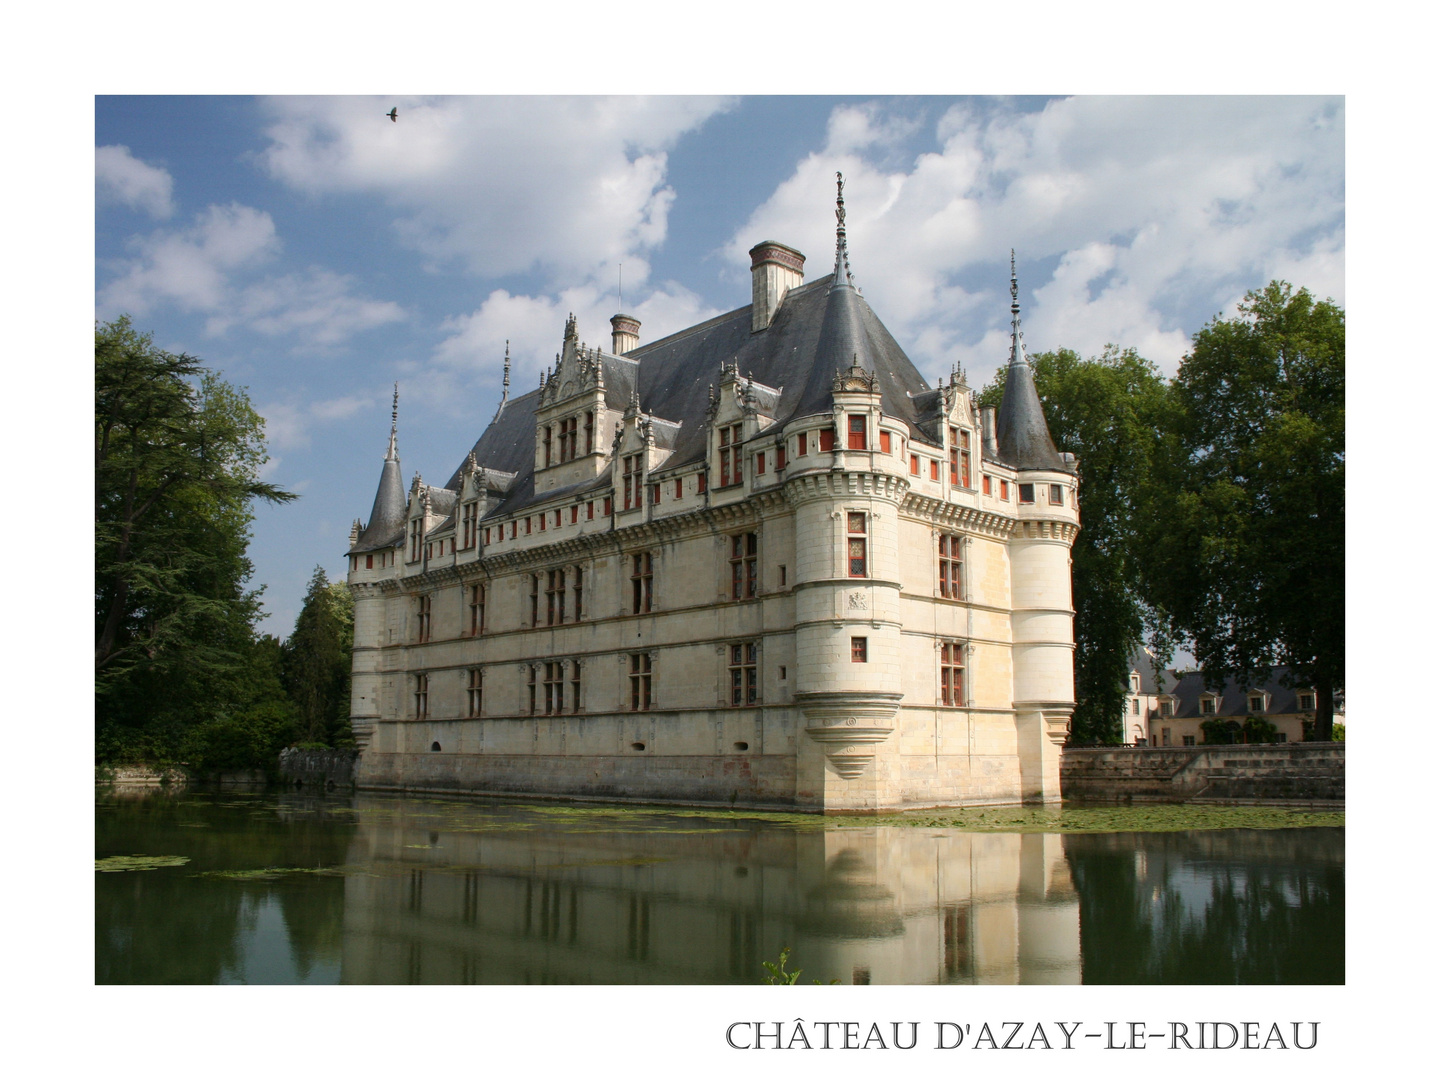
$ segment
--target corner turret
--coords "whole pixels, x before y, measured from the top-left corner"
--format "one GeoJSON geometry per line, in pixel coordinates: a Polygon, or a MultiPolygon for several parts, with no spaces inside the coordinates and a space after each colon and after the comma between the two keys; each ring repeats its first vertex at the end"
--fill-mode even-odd
{"type": "Polygon", "coordinates": [[[398,382],[392,400],[392,424],[387,451],[377,492],[367,524],[351,547],[351,552],[361,552],[392,546],[399,541],[404,529],[407,499],[401,476],[397,442],[398,402],[398,382]]]}
{"type": "Polygon", "coordinates": [[[1023,470],[1037,469],[1069,471],[1054,446],[1034,384],[1034,377],[1025,353],[1021,331],[1014,249],[1011,253],[1012,347],[1002,400],[996,421],[996,440],[1001,461],[1023,470]]]}

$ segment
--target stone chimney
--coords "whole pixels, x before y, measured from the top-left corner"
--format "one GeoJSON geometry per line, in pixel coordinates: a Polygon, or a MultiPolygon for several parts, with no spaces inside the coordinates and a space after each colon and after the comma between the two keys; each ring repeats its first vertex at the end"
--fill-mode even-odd
{"type": "Polygon", "coordinates": [[[616,355],[623,355],[638,346],[639,342],[638,332],[641,325],[640,321],[631,316],[623,314],[616,314],[610,320],[612,327],[612,352],[616,355]]]}
{"type": "Polygon", "coordinates": [[[805,256],[797,250],[774,241],[764,241],[749,251],[752,261],[752,332],[767,329],[772,322],[787,292],[803,283],[803,269],[805,256]]]}
{"type": "Polygon", "coordinates": [[[992,405],[980,408],[980,415],[982,434],[982,451],[984,459],[994,461],[999,459],[995,422],[996,418],[996,410],[992,405]]]}

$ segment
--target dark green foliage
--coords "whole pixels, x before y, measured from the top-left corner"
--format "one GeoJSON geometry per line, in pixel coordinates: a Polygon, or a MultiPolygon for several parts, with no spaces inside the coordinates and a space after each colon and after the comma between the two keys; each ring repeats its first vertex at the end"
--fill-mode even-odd
{"type": "MultiPolygon", "coordinates": [[[[1072,552],[1076,650],[1075,661],[1076,709],[1071,726],[1072,743],[1118,744],[1123,741],[1123,715],[1130,656],[1144,635],[1146,610],[1138,590],[1140,553],[1136,545],[1137,519],[1145,512],[1136,499],[1148,481],[1160,431],[1172,421],[1167,386],[1156,368],[1132,351],[1110,347],[1099,357],[1086,360],[1067,348],[1032,357],[1036,385],[1056,449],[1076,454],[1080,476],[1079,495],[1081,528],[1072,552]]],[[[980,393],[980,404],[998,406],[1003,392],[1002,372],[980,393]]]]}
{"type": "Polygon", "coordinates": [[[294,496],[258,479],[265,457],[262,422],[242,390],[226,384],[192,357],[164,352],[123,318],[96,328],[95,484],[96,506],[95,552],[97,757],[102,761],[143,760],[158,763],[178,761],[196,727],[234,718],[257,701],[250,679],[258,594],[245,588],[253,567],[246,556],[253,498],[283,503],[294,496]]]}
{"type": "Polygon", "coordinates": [[[349,723],[349,691],[354,612],[353,600],[346,582],[329,583],[323,569],[316,566],[295,629],[283,648],[281,667],[285,688],[298,710],[301,722],[301,737],[308,743],[336,747],[353,744],[349,723]]]}
{"type": "Polygon", "coordinates": [[[1330,741],[1335,693],[1344,686],[1344,472],[1344,312],[1280,281],[1265,288],[1248,294],[1237,318],[1214,321],[1197,334],[1174,382],[1176,419],[1146,499],[1156,508],[1145,527],[1144,592],[1163,613],[1172,632],[1190,641],[1211,686],[1228,677],[1255,678],[1272,665],[1289,665],[1295,686],[1313,686],[1317,693],[1316,739],[1330,741]]]}

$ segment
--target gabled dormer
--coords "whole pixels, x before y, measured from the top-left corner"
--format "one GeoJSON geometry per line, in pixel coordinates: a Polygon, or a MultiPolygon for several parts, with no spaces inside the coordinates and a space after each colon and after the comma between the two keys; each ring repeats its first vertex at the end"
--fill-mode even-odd
{"type": "Polygon", "coordinates": [[[609,444],[621,412],[608,400],[618,388],[607,385],[618,366],[633,386],[636,362],[592,348],[579,340],[573,313],[567,320],[561,350],[552,369],[541,377],[539,401],[536,411],[535,484],[537,494],[599,476],[607,464],[605,447],[609,444]]]}
{"type": "Polygon", "coordinates": [[[479,552],[482,547],[480,521],[501,502],[516,480],[518,474],[499,471],[480,466],[472,450],[461,469],[456,530],[456,547],[459,552],[479,552]]]}
{"type": "Polygon", "coordinates": [[[1272,695],[1263,688],[1250,688],[1245,695],[1247,715],[1260,716],[1269,711],[1272,695]]]}
{"type": "Polygon", "coordinates": [[[613,475],[614,495],[614,509],[617,517],[649,507],[655,499],[649,475],[670,457],[681,427],[679,423],[648,415],[641,410],[638,395],[633,393],[630,402],[617,423],[612,445],[611,456],[616,464],[613,475]]]}
{"type": "Polygon", "coordinates": [[[748,376],[741,376],[737,364],[721,364],[718,387],[712,384],[709,405],[706,412],[707,436],[708,485],[717,490],[743,487],[751,469],[747,464],[748,451],[745,445],[762,431],[773,426],[782,390],[763,384],[748,376]]]}

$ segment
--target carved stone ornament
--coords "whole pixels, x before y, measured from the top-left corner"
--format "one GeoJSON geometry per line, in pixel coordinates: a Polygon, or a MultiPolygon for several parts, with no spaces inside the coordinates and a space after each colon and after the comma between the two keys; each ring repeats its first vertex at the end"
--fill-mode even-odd
{"type": "Polygon", "coordinates": [[[868,597],[866,593],[862,591],[853,591],[848,594],[848,607],[853,610],[864,610],[868,608],[868,597]]]}

